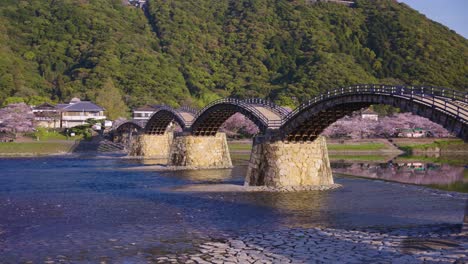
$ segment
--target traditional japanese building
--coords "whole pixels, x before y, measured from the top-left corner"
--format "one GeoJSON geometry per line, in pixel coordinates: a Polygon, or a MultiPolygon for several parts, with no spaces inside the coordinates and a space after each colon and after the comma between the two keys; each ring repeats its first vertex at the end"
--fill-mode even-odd
{"type": "Polygon", "coordinates": [[[413,128],[411,129],[397,129],[397,135],[398,137],[409,138],[417,138],[428,137],[432,136],[432,133],[429,131],[422,128],[413,128]]]}
{"type": "Polygon", "coordinates": [[[132,114],[133,119],[136,120],[142,120],[146,121],[150,119],[153,114],[162,106],[159,105],[147,105],[133,109],[132,114]]]}
{"type": "Polygon", "coordinates": [[[361,118],[364,119],[376,121],[378,121],[378,114],[370,109],[370,108],[367,109],[361,112],[361,118]]]}
{"type": "Polygon", "coordinates": [[[34,118],[37,125],[37,126],[49,128],[60,128],[60,114],[55,106],[49,103],[43,103],[43,104],[36,106],[32,108],[32,111],[35,117],[34,118]]]}
{"type": "Polygon", "coordinates": [[[104,108],[101,107],[89,101],[82,101],[78,98],[73,98],[69,104],[58,104],[56,107],[60,113],[61,119],[61,128],[69,128],[80,125],[84,125],[88,119],[105,120],[106,116],[104,114],[104,108]]]}

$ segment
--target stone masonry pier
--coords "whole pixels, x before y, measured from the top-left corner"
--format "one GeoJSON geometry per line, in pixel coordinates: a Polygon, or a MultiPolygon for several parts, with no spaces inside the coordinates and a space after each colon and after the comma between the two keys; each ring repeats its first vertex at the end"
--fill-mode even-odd
{"type": "Polygon", "coordinates": [[[226,136],[224,133],[218,133],[214,136],[203,136],[183,135],[175,136],[173,142],[170,152],[168,165],[173,166],[185,166],[188,168],[231,168],[232,164],[227,143],[226,136]]]}
{"type": "Polygon", "coordinates": [[[168,158],[173,140],[173,133],[167,132],[162,135],[153,135],[145,134],[139,135],[135,143],[131,147],[130,152],[130,156],[156,157],[161,158],[168,158]]]}
{"type": "Polygon", "coordinates": [[[301,143],[295,142],[291,142],[287,143],[282,141],[270,142],[263,142],[261,137],[255,138],[245,181],[245,186],[259,186],[278,187],[301,186],[324,185],[330,185],[334,184],[325,138],[321,137],[312,142],[305,142],[301,143]]]}

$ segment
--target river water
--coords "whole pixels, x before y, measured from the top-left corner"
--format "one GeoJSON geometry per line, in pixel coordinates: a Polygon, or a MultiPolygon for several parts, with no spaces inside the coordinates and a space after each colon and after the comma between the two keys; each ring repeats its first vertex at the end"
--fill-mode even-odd
{"type": "Polygon", "coordinates": [[[334,162],[333,167],[337,172],[381,179],[375,180],[335,175],[335,181],[344,187],[339,189],[320,192],[278,193],[195,193],[179,192],[174,189],[185,185],[219,183],[242,184],[246,169],[245,162],[236,162],[235,169],[173,172],[135,171],[123,169],[141,165],[139,161],[113,156],[59,156],[34,158],[0,158],[0,263],[15,263],[31,261],[61,260],[82,263],[104,261],[123,263],[135,263],[144,262],[146,256],[194,250],[194,245],[209,239],[219,239],[255,231],[269,231],[300,227],[332,227],[348,229],[373,228],[393,228],[427,226],[452,226],[461,224],[466,194],[453,194],[418,186],[391,182],[392,180],[414,184],[462,185],[466,184],[466,173],[462,166],[426,163],[421,166],[418,162],[396,163],[334,162]]]}

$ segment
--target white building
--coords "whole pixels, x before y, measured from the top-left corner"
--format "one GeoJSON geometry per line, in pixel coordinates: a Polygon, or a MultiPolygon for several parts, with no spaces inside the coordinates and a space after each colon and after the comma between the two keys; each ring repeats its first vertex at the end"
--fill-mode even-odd
{"type": "Polygon", "coordinates": [[[414,128],[412,129],[397,129],[398,133],[397,134],[398,137],[409,138],[421,138],[426,137],[431,135],[432,134],[428,131],[424,129],[420,128],[414,128]]]}
{"type": "Polygon", "coordinates": [[[59,104],[56,106],[58,111],[60,112],[61,120],[61,128],[69,128],[80,125],[84,125],[88,119],[102,120],[106,119],[103,108],[89,101],[82,101],[77,98],[73,98],[69,104],[59,104]]]}
{"type": "Polygon", "coordinates": [[[371,110],[371,109],[367,109],[361,112],[361,118],[364,119],[376,121],[378,121],[378,114],[371,110]]]}
{"type": "Polygon", "coordinates": [[[144,106],[133,109],[133,112],[132,116],[134,120],[139,120],[148,121],[151,117],[161,106],[155,105],[147,105],[145,106],[144,106]]]}

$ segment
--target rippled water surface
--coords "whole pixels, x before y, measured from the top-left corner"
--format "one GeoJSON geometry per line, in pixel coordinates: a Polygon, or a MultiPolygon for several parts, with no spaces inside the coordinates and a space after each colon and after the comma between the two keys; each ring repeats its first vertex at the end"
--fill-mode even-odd
{"type": "Polygon", "coordinates": [[[140,166],[139,162],[117,157],[45,157],[0,159],[0,262],[13,263],[30,260],[41,261],[51,258],[61,258],[76,262],[93,262],[104,260],[133,263],[144,260],[145,256],[192,250],[194,245],[208,238],[217,238],[261,230],[267,231],[287,228],[320,226],[346,228],[377,227],[394,227],[428,225],[450,225],[462,223],[464,205],[464,197],[434,193],[417,187],[379,181],[346,177],[335,177],[335,181],[345,187],[334,191],[290,193],[186,193],[174,191],[174,188],[189,184],[223,183],[242,184],[246,169],[245,165],[237,165],[233,170],[214,170],[175,172],[159,172],[122,170],[127,167],[140,166]]]}

